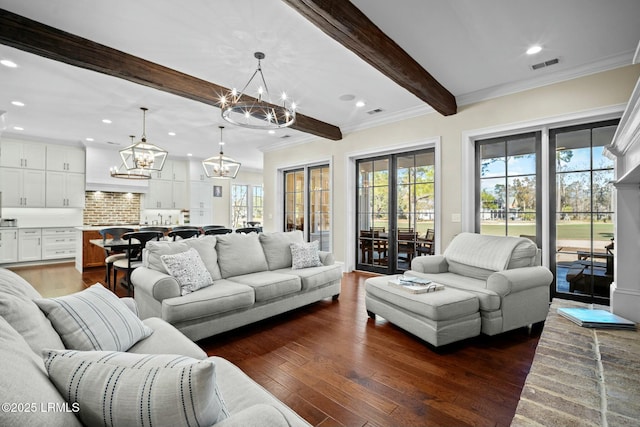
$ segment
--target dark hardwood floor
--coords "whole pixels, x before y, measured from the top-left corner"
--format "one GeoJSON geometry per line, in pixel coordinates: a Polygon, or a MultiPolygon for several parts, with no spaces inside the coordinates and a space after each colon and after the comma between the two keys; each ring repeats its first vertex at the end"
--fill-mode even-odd
{"type": "MultiPolygon", "coordinates": [[[[233,331],[197,342],[210,355],[219,355],[235,363],[254,379],[314,425],[377,426],[506,426],[510,424],[539,339],[539,334],[531,334],[524,328],[493,337],[481,336],[440,348],[435,348],[378,317],[375,322],[367,316],[364,305],[364,280],[371,275],[356,272],[343,275],[342,292],[338,301],[327,300],[233,331]]],[[[97,282],[103,281],[104,270],[100,268],[81,275],[69,264],[54,266],[19,268],[12,269],[28,280],[45,296],[55,296],[76,291],[97,282]]],[[[119,288],[118,295],[126,295],[126,290],[119,288]]]]}

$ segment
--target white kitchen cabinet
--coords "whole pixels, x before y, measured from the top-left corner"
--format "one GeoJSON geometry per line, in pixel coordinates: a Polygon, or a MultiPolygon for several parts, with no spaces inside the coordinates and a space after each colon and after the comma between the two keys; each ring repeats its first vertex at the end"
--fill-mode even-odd
{"type": "Polygon", "coordinates": [[[190,202],[189,206],[191,210],[199,209],[208,210],[212,210],[213,202],[213,184],[210,182],[191,182],[190,202]]]}
{"type": "Polygon", "coordinates": [[[149,190],[145,197],[144,206],[149,209],[180,209],[187,208],[189,204],[188,199],[188,186],[187,182],[188,168],[188,163],[185,161],[167,160],[162,171],[152,172],[152,178],[149,182],[149,190]]]}
{"type": "Polygon", "coordinates": [[[18,243],[18,261],[36,261],[42,259],[42,236],[40,228],[19,229],[18,234],[19,238],[18,243]]]}
{"type": "Polygon", "coordinates": [[[10,263],[17,262],[18,258],[18,229],[0,229],[0,263],[10,263]]]}
{"type": "Polygon", "coordinates": [[[84,207],[85,199],[85,175],[80,173],[55,172],[49,171],[46,174],[46,207],[71,207],[80,208],[84,207]]]}
{"type": "Polygon", "coordinates": [[[188,187],[186,181],[172,181],[172,209],[184,209],[188,208],[189,204],[188,199],[188,187]]]}
{"type": "Polygon", "coordinates": [[[145,206],[149,209],[173,209],[173,181],[157,180],[151,179],[149,183],[149,190],[147,194],[145,194],[145,206]]]}
{"type": "Polygon", "coordinates": [[[77,234],[75,228],[46,228],[42,230],[42,259],[45,260],[51,259],[72,258],[75,256],[76,250],[76,246],[77,234]]]}
{"type": "Polygon", "coordinates": [[[3,140],[0,144],[0,166],[5,167],[44,170],[46,158],[46,145],[37,143],[8,140],[3,140]]]}
{"type": "Polygon", "coordinates": [[[0,190],[3,196],[3,207],[45,207],[45,172],[42,170],[36,170],[13,168],[0,168],[0,190]]]}
{"type": "Polygon", "coordinates": [[[79,173],[85,173],[85,151],[79,148],[73,147],[53,145],[47,145],[46,154],[46,169],[49,171],[57,171],[79,173]]]}
{"type": "Polygon", "coordinates": [[[163,167],[162,171],[151,171],[152,179],[160,180],[181,181],[186,181],[188,174],[188,164],[186,161],[176,160],[166,160],[163,167]]]}

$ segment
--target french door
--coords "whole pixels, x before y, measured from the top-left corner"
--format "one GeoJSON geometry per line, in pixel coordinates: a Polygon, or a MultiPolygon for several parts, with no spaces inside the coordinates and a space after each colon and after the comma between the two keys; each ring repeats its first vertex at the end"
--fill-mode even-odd
{"type": "Polygon", "coordinates": [[[357,215],[356,252],[357,269],[385,274],[398,273],[410,269],[411,260],[416,256],[430,253],[433,237],[427,242],[426,238],[429,230],[433,234],[435,218],[435,155],[434,148],[410,153],[394,154],[365,159],[357,160],[357,215]]]}
{"type": "Polygon", "coordinates": [[[613,140],[618,120],[556,129],[550,132],[551,149],[549,163],[554,185],[550,196],[551,216],[551,247],[555,249],[555,255],[551,260],[551,269],[555,274],[554,288],[552,294],[563,298],[608,304],[610,285],[613,281],[614,219],[613,181],[614,177],[614,161],[604,156],[603,149],[613,140]]]}

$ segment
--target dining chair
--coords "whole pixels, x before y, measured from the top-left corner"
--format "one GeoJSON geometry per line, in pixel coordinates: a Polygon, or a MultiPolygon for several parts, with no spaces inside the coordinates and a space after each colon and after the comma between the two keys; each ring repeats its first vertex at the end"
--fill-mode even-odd
{"type": "Polygon", "coordinates": [[[131,273],[134,269],[142,265],[142,258],[143,250],[148,242],[152,240],[159,241],[165,234],[160,231],[134,231],[122,235],[122,239],[128,242],[125,258],[115,261],[113,265],[113,273],[114,293],[118,285],[117,276],[117,271],[125,271],[125,276],[124,285],[128,288],[128,292],[131,297],[133,291],[130,279],[131,273]]]}
{"type": "Polygon", "coordinates": [[[140,231],[159,231],[163,233],[165,235],[169,232],[169,228],[168,227],[154,226],[145,226],[140,228],[140,231]]]}
{"type": "Polygon", "coordinates": [[[234,231],[237,233],[242,233],[246,234],[251,233],[259,233],[260,230],[258,228],[252,227],[245,227],[243,228],[239,228],[234,231]]]}
{"type": "Polygon", "coordinates": [[[205,230],[205,235],[217,235],[228,234],[233,232],[234,231],[228,228],[215,228],[211,229],[205,230]]]}
{"type": "Polygon", "coordinates": [[[181,239],[186,239],[200,236],[200,229],[196,228],[182,229],[174,229],[166,235],[174,241],[176,241],[178,237],[181,239]]]}
{"type": "Polygon", "coordinates": [[[201,228],[205,231],[212,229],[215,229],[226,228],[225,226],[221,225],[206,225],[201,228]]]}
{"type": "Polygon", "coordinates": [[[435,245],[434,241],[435,237],[435,229],[427,229],[424,239],[419,239],[419,245],[416,249],[420,255],[434,255],[435,249],[435,245]]]}
{"type": "Polygon", "coordinates": [[[199,231],[200,227],[191,225],[186,225],[184,226],[174,226],[170,229],[173,231],[182,230],[191,230],[195,229],[199,231]]]}
{"type": "MultiPolygon", "coordinates": [[[[126,252],[115,250],[106,247],[104,248],[105,254],[105,265],[106,269],[105,276],[105,281],[108,289],[111,289],[111,273],[113,269],[113,265],[115,261],[126,258],[126,252]]],[[[103,239],[103,245],[106,244],[108,239],[115,240],[121,240],[123,234],[135,231],[131,228],[119,227],[112,227],[98,230],[103,239]]]]}

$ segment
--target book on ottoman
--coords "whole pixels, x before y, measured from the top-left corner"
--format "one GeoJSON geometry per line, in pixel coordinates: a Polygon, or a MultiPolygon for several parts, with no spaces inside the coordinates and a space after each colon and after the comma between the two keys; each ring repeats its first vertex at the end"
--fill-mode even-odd
{"type": "Polygon", "coordinates": [[[444,285],[438,284],[426,279],[415,277],[400,276],[395,279],[389,280],[388,284],[393,287],[403,290],[407,292],[416,294],[433,292],[445,289],[444,285]]]}

